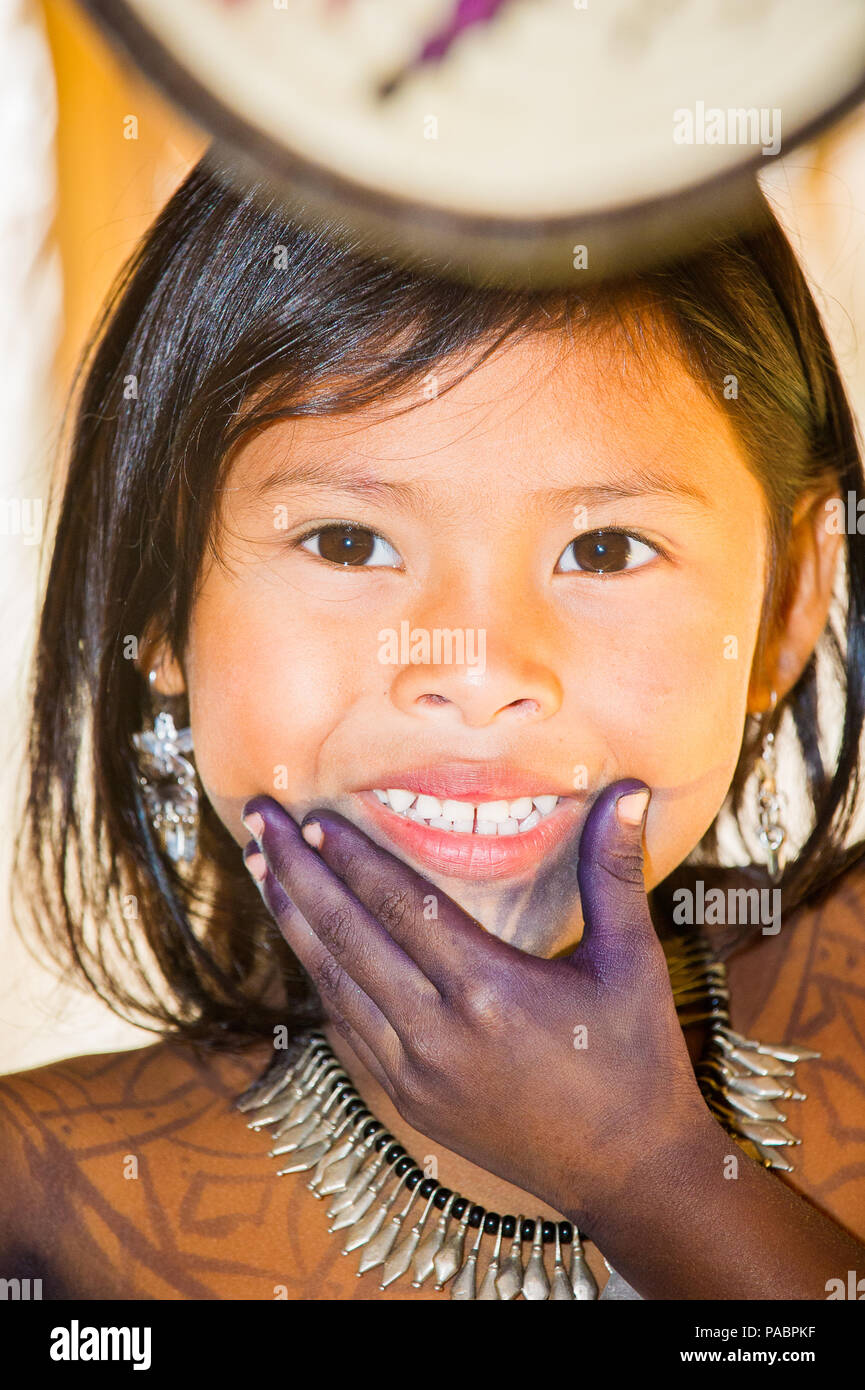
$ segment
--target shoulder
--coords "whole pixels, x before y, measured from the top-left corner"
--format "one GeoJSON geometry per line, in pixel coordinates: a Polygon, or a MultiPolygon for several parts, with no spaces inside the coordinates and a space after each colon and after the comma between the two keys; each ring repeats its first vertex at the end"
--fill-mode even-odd
{"type": "Polygon", "coordinates": [[[65,1250],[74,1265],[92,1235],[95,1249],[107,1252],[118,1238],[129,1240],[144,1214],[133,1211],[129,1195],[143,1186],[128,1179],[145,1177],[151,1191],[168,1177],[184,1144],[206,1146],[217,1136],[232,1108],[231,1102],[260,1070],[268,1054],[262,1048],[212,1053],[186,1043],[163,1041],[142,1049],[74,1057],[0,1077],[0,1171],[4,1175],[0,1203],[0,1247],[5,1267],[20,1278],[35,1267],[51,1281],[53,1270],[62,1291],[46,1292],[45,1297],[63,1297],[64,1242],[76,1242],[65,1250]]]}
{"type": "Polygon", "coordinates": [[[147,1124],[157,1118],[163,1120],[209,1100],[222,1104],[239,1092],[260,1068],[267,1054],[261,1050],[210,1052],[194,1045],[175,1041],[163,1041],[148,1047],[109,1053],[81,1055],[0,1077],[0,1139],[6,1148],[15,1140],[36,1145],[45,1153],[62,1146],[74,1134],[91,1142],[106,1141],[117,1131],[141,1138],[147,1133],[147,1124]]]}

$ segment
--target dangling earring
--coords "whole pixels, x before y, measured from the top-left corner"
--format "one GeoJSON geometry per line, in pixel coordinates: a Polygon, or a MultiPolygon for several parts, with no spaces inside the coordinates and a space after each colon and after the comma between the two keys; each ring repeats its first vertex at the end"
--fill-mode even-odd
{"type": "MultiPolygon", "coordinates": [[[[781,800],[776,786],[777,756],[774,731],[767,729],[763,738],[761,754],[756,763],[756,770],[759,781],[758,803],[759,807],[760,841],[767,851],[767,868],[770,879],[774,884],[781,878],[779,852],[787,835],[780,819],[781,800]]],[[[777,703],[777,693],[772,689],[770,707],[764,722],[768,723],[777,703]]]]}
{"type": "MultiPolygon", "coordinates": [[[[192,860],[196,855],[199,814],[195,767],[183,754],[192,752],[191,728],[176,729],[172,715],[166,710],[156,714],[152,729],[143,729],[131,737],[138,754],[139,780],[150,820],[160,838],[164,851],[175,862],[192,860]]],[[[157,672],[152,670],[147,674],[152,690],[157,672]]]]}

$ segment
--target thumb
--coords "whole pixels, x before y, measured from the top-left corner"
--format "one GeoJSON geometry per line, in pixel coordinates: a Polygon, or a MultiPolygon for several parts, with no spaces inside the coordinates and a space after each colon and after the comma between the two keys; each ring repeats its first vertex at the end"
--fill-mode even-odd
{"type": "Polygon", "coordinates": [[[591,966],[603,979],[617,978],[626,966],[631,968],[640,954],[648,933],[655,937],[643,876],[643,831],[651,792],[644,782],[630,778],[610,784],[597,797],[584,826],[579,844],[577,874],[584,924],[583,935],[574,955],[574,963],[591,966]]]}

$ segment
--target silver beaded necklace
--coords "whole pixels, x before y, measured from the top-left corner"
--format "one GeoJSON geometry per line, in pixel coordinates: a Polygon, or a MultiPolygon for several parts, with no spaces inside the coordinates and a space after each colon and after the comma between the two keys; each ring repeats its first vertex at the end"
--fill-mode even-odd
{"type": "MultiPolygon", "coordinates": [[[[343,1254],[359,1252],[358,1274],[379,1271],[381,1289],[406,1276],[418,1288],[432,1277],[437,1290],[448,1284],[454,1300],[621,1300],[642,1298],[604,1259],[609,1275],[601,1292],[586,1259],[580,1232],[569,1222],[494,1213],[425,1175],[422,1169],[366,1106],[321,1031],[309,1030],[299,1036],[291,1049],[276,1050],[265,1072],[235,1101],[239,1111],[251,1114],[250,1129],[269,1129],[280,1175],[312,1171],[307,1185],[318,1199],[332,1198],[327,1210],[333,1232],[345,1232],[343,1254]],[[485,1237],[492,1245],[483,1277],[478,1285],[478,1266],[485,1237]],[[522,1252],[524,1242],[531,1248],[524,1266],[522,1252]]],[[[802,1142],[786,1127],[787,1113],[778,1104],[807,1098],[796,1086],[793,1064],[821,1054],[790,1044],[765,1044],[738,1034],[730,1025],[726,969],[701,936],[673,936],[663,941],[680,1026],[707,1025],[707,1037],[695,1072],[706,1104],[744,1152],[767,1168],[793,1171],[783,1151],[802,1142]]]]}

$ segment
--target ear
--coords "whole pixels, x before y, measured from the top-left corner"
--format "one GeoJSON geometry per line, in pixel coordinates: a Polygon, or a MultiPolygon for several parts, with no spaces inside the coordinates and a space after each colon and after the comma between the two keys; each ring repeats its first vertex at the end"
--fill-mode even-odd
{"type": "Polygon", "coordinates": [[[186,692],[185,676],[182,668],[168,643],[151,632],[146,632],[139,644],[138,658],[135,663],[137,668],[151,688],[163,695],[179,695],[186,692]],[[150,681],[150,671],[156,671],[154,680],[150,681]]]}
{"type": "Polygon", "coordinates": [[[843,534],[829,524],[832,514],[830,498],[842,505],[836,488],[824,488],[801,495],[794,509],[791,528],[788,585],[775,630],[768,643],[762,669],[753,672],[748,697],[748,713],[761,713],[770,707],[772,690],[776,690],[779,702],[801,676],[826,625],[831,604],[843,534]]]}

